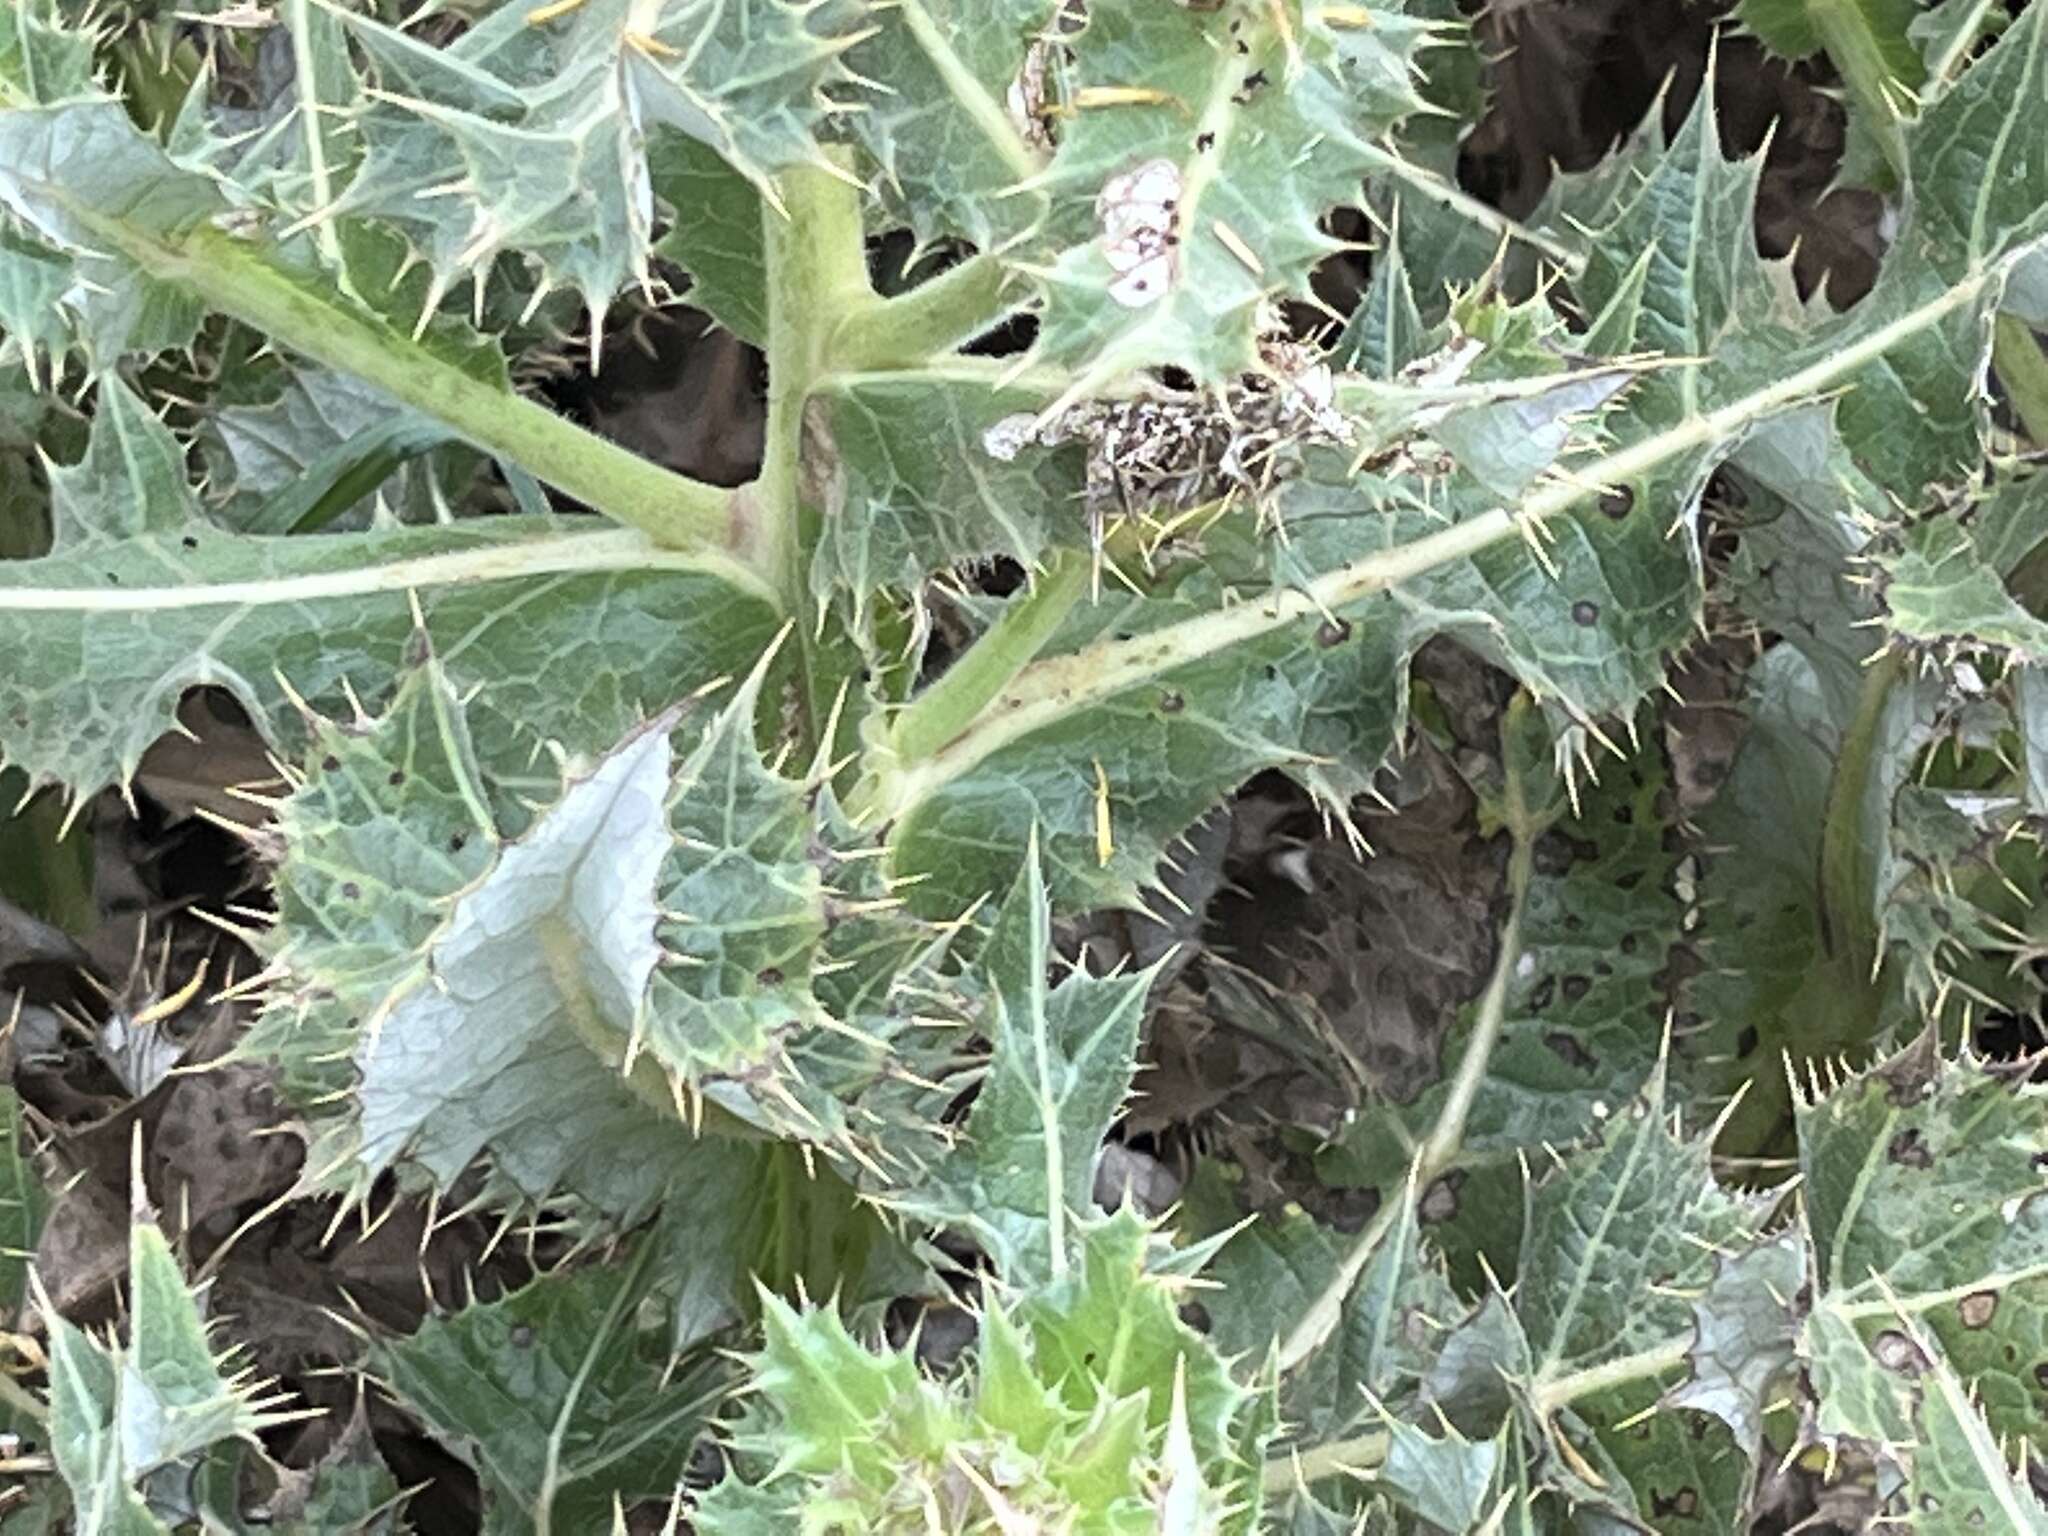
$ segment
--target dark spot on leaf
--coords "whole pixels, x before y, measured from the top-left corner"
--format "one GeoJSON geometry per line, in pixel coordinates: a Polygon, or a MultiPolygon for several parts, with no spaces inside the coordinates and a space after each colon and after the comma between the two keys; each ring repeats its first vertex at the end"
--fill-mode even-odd
{"type": "Polygon", "coordinates": [[[353,901],[361,898],[361,888],[356,882],[348,881],[343,883],[341,890],[344,898],[353,901]]]}
{"type": "Polygon", "coordinates": [[[198,539],[194,536],[189,534],[182,537],[181,542],[182,547],[187,550],[196,550],[198,547],[198,539]]]}
{"type": "Polygon", "coordinates": [[[2044,1392],[2048,1392],[2048,1361],[2043,1361],[2035,1366],[2033,1374],[2037,1383],[2044,1392]]]}
{"type": "Polygon", "coordinates": [[[1674,1516],[1682,1518],[1691,1518],[1697,1513],[1699,1500],[1696,1490],[1689,1486],[1680,1489],[1668,1499],[1652,1491],[1653,1513],[1659,1517],[1668,1518],[1674,1516]]]}
{"type": "Polygon", "coordinates": [[[1900,1132],[1892,1138],[1887,1149],[1888,1162],[1918,1169],[1927,1169],[1933,1165],[1934,1158],[1918,1128],[1910,1128],[1900,1132]]]}
{"type": "Polygon", "coordinates": [[[781,985],[785,977],[779,968],[771,966],[762,969],[756,976],[756,982],[765,987],[776,987],[781,985]]]}
{"type": "Polygon", "coordinates": [[[1571,612],[1572,621],[1581,627],[1590,627],[1597,623],[1600,609],[1593,603],[1583,599],[1574,603],[1571,612]]]}
{"type": "Polygon", "coordinates": [[[393,769],[388,776],[387,782],[391,786],[396,787],[404,784],[406,776],[403,770],[393,769]]]}
{"type": "Polygon", "coordinates": [[[1418,1206],[1418,1218],[1425,1224],[1447,1222],[1457,1215],[1459,1207],[1459,1189],[1463,1180],[1463,1170],[1435,1180],[1426,1190],[1418,1206]]]}
{"type": "Polygon", "coordinates": [[[1159,702],[1159,709],[1165,714],[1177,714],[1185,708],[1185,698],[1179,691],[1169,689],[1162,693],[1159,702]]]}
{"type": "Polygon", "coordinates": [[[1570,1066],[1579,1070],[1590,1071],[1597,1067],[1598,1061],[1575,1036],[1564,1030],[1547,1032],[1543,1037],[1545,1045],[1570,1066]]]}
{"type": "Polygon", "coordinates": [[[1637,937],[1632,934],[1624,934],[1617,945],[1621,953],[1625,955],[1632,955],[1636,952],[1638,945],[1637,937]]]}
{"type": "Polygon", "coordinates": [[[1203,132],[1197,136],[1194,142],[1194,147],[1198,153],[1206,153],[1213,147],[1216,135],[1212,132],[1203,132]]]}
{"type": "Polygon", "coordinates": [[[1336,620],[1323,623],[1316,631],[1315,642],[1320,648],[1329,649],[1341,644],[1351,636],[1351,626],[1347,621],[1336,620]]]}
{"type": "Polygon", "coordinates": [[[1755,1051],[1760,1042],[1759,1033],[1755,1026],[1747,1026],[1739,1033],[1736,1044],[1737,1057],[1746,1057],[1755,1051]]]}
{"type": "Polygon", "coordinates": [[[1998,1293],[1989,1290],[1972,1293],[1964,1297],[1958,1304],[1958,1314],[1966,1329],[1981,1329],[1989,1324],[1996,1312],[1999,1301],[1998,1293]]]}
{"type": "Polygon", "coordinates": [[[1554,997],[1556,984],[1554,976],[1545,976],[1531,993],[1529,1003],[1530,1011],[1539,1013],[1547,1009],[1554,997]]]}
{"type": "Polygon", "coordinates": [[[1929,1366],[1926,1357],[1916,1344],[1905,1334],[1897,1330],[1889,1329],[1879,1332],[1872,1345],[1872,1354],[1885,1369],[1916,1378],[1929,1366]]]}
{"type": "Polygon", "coordinates": [[[338,757],[332,754],[328,754],[322,758],[320,766],[322,771],[330,773],[338,771],[340,764],[338,757]]]}
{"type": "Polygon", "coordinates": [[[448,847],[451,853],[460,853],[465,848],[467,841],[466,833],[456,832],[449,839],[448,847]]]}
{"type": "Polygon", "coordinates": [[[1632,509],[1634,502],[1633,489],[1624,486],[1612,488],[1601,495],[1598,504],[1600,511],[1610,519],[1619,520],[1626,517],[1632,509]]]}
{"type": "Polygon", "coordinates": [[[1562,990],[1567,1002],[1575,1003],[1584,998],[1590,988],[1590,979],[1584,975],[1568,975],[1564,980],[1562,990]]]}

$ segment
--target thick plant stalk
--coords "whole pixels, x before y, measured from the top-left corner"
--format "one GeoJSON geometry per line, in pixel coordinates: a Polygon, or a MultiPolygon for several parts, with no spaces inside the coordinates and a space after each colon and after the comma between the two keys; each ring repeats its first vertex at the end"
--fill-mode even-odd
{"type": "Polygon", "coordinates": [[[733,520],[731,493],[663,469],[526,399],[483,382],[360,311],[298,284],[250,243],[209,225],[199,226],[174,243],[144,235],[127,224],[80,210],[80,216],[151,275],[190,290],[211,307],[269,336],[276,344],[373,384],[397,400],[446,424],[465,440],[530,472],[535,477],[666,546],[752,551],[747,529],[733,520]]]}

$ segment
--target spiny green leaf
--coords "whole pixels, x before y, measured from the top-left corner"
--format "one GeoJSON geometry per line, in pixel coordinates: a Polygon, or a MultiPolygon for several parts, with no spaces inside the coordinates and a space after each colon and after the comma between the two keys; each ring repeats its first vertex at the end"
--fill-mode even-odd
{"type": "Polygon", "coordinates": [[[197,331],[203,308],[187,294],[146,275],[112,247],[107,211],[117,209],[121,229],[142,240],[175,235],[226,211],[228,205],[213,182],[175,166],[158,146],[135,128],[120,101],[70,88],[60,97],[8,103],[0,112],[0,237],[0,325],[23,343],[25,361],[35,377],[37,353],[47,354],[54,370],[74,350],[83,351],[91,365],[102,370],[132,351],[151,354],[188,345],[197,331]]]}
{"type": "Polygon", "coordinates": [[[279,1419],[258,1403],[248,1382],[224,1376],[195,1299],[157,1225],[144,1217],[132,1228],[129,1259],[130,1317],[127,1344],[100,1343],[56,1313],[46,1297],[38,1297],[49,1328],[49,1437],[57,1467],[71,1490],[78,1530],[140,1536],[172,1529],[154,1510],[144,1481],[162,1468],[189,1467],[221,1442],[253,1439],[279,1419]]]}
{"type": "MultiPolygon", "coordinates": [[[[1561,371],[1544,345],[1521,349],[1510,377],[1455,382],[1483,349],[1453,348],[1445,381],[1367,393],[1395,413],[1371,427],[1386,474],[1354,469],[1357,453],[1312,441],[1273,454],[1300,463],[1262,508],[1270,538],[1244,513],[1218,519],[1203,534],[1204,564],[1170,562],[1142,598],[1108,600],[1078,613],[1007,695],[980,741],[951,743],[931,768],[905,776],[921,790],[891,834],[899,869],[926,879],[918,898],[959,905],[1009,882],[1029,828],[1039,827],[1055,900],[1135,905],[1176,834],[1257,770],[1283,766],[1335,811],[1369,788],[1404,724],[1407,660],[1426,639],[1449,632],[1508,665],[1574,720],[1630,712],[1692,622],[1699,573],[1653,518],[1618,499],[1618,514],[1571,518],[1544,555],[1517,540],[1476,540],[1477,552],[1410,577],[1396,594],[1370,579],[1322,604],[1281,611],[1226,601],[1240,593],[1326,584],[1467,520],[1503,517],[1496,482],[1531,471],[1500,447],[1508,421],[1520,439],[1575,446],[1598,438],[1583,414],[1616,387],[1613,373],[1561,371]],[[1417,420],[1455,422],[1468,467],[1418,432],[1417,420]],[[1420,459],[1449,469],[1443,480],[1400,479],[1400,466],[1420,459]],[[1506,421],[1480,420],[1497,406],[1506,421]]],[[[1147,417],[1133,417],[1141,445],[1147,417]]]]}
{"type": "Polygon", "coordinates": [[[173,436],[117,383],[109,382],[85,463],[58,476],[58,549],[43,560],[0,562],[0,638],[31,681],[0,712],[0,753],[38,784],[55,780],[82,794],[129,777],[189,686],[225,685],[282,746],[305,739],[290,702],[294,693],[316,710],[341,712],[350,696],[383,699],[403,659],[419,607],[430,635],[453,641],[452,674],[459,686],[489,685],[472,712],[493,761],[524,762],[537,740],[584,752],[610,744],[637,719],[758,655],[774,629],[765,605],[705,571],[697,558],[660,555],[637,535],[583,529],[573,520],[508,518],[452,526],[293,538],[229,536],[197,515],[173,436]],[[605,643],[638,629],[635,662],[605,643]],[[587,627],[594,608],[612,615],[603,640],[587,627]]]}
{"type": "Polygon", "coordinates": [[[2048,660],[2048,623],[2026,607],[2007,584],[2039,542],[2043,484],[2035,479],[2015,479],[1996,486],[1979,502],[1943,509],[1908,524],[1896,537],[1896,547],[1880,554],[1884,605],[1890,630],[1903,638],[1928,646],[1965,645],[2003,652],[2022,662],[2048,660]]]}
{"type": "Polygon", "coordinates": [[[702,142],[671,130],[658,131],[648,149],[653,194],[671,209],[670,229],[654,246],[654,255],[682,266],[691,278],[686,299],[741,339],[759,347],[770,334],[763,274],[763,218],[767,211],[759,189],[702,142]]]}
{"type": "Polygon", "coordinates": [[[1022,433],[1042,399],[1025,390],[966,390],[942,377],[917,380],[844,378],[812,398],[815,421],[837,463],[825,490],[823,528],[812,560],[811,589],[822,598],[843,587],[859,601],[880,587],[914,586],[928,574],[967,562],[1000,556],[1034,568],[1050,546],[1077,545],[1085,527],[1086,456],[1078,443],[1009,442],[1004,433],[1022,433]]]}
{"type": "Polygon", "coordinates": [[[503,1298],[427,1319],[413,1335],[374,1342],[370,1359],[387,1392],[476,1468],[484,1487],[486,1531],[594,1530],[609,1521],[616,1500],[670,1499],[680,1482],[725,1381],[724,1364],[701,1358],[675,1367],[664,1330],[648,1330],[638,1319],[653,1250],[643,1247],[629,1260],[545,1275],[503,1298]]]}
{"type": "Polygon", "coordinates": [[[1215,1352],[1176,1315],[1176,1282],[1154,1269],[1156,1239],[1136,1216],[1128,1212],[1081,1226],[1074,1269],[1014,1301],[987,1296],[972,1366],[948,1384],[923,1377],[909,1349],[876,1349],[854,1335],[831,1308],[796,1309],[764,1301],[764,1347],[747,1361],[754,1387],[731,1434],[733,1468],[695,1507],[695,1526],[709,1533],[757,1531],[769,1520],[880,1530],[894,1512],[953,1506],[962,1531],[1073,1528],[1121,1532],[1211,1529],[1242,1475],[1232,1438],[1248,1406],[1215,1352]],[[1176,1510],[1201,1510],[1200,1520],[1176,1524],[1176,1510]]]}
{"type": "Polygon", "coordinates": [[[379,86],[361,117],[365,159],[334,211],[387,218],[410,232],[445,288],[463,276],[486,273],[502,253],[522,254],[538,264],[538,288],[569,285],[598,316],[627,280],[645,280],[653,222],[653,189],[642,141],[655,125],[664,123],[708,145],[773,200],[773,173],[788,165],[823,161],[811,131],[830,104],[826,87],[849,82],[838,56],[853,38],[850,6],[792,6],[768,0],[736,6],[672,0],[649,7],[611,0],[537,10],[521,0],[493,6],[458,38],[441,49],[356,12],[338,12],[372,64],[379,86]],[[456,185],[448,185],[450,163],[460,168],[456,185]]]}
{"type": "Polygon", "coordinates": [[[1046,0],[909,0],[872,10],[873,35],[849,51],[847,66],[879,89],[847,123],[848,131],[876,163],[882,192],[922,244],[952,236],[985,251],[1002,249],[1028,231],[1045,212],[1044,194],[1019,190],[1043,166],[1059,101],[1059,50],[1048,38],[1058,7],[1046,0]]]}
{"type": "Polygon", "coordinates": [[[1773,1380],[1791,1361],[1795,1327],[1794,1306],[1804,1278],[1805,1255],[1796,1234],[1785,1231],[1720,1260],[1713,1277],[1694,1304],[1694,1338],[1688,1356],[1691,1378],[1667,1396],[1672,1405],[1703,1410],[1724,1421],[1752,1464],[1761,1452],[1762,1417],[1773,1380]]]}
{"type": "MultiPolygon", "coordinates": [[[[1431,1257],[1423,1253],[1415,1203],[1395,1191],[1402,1208],[1342,1299],[1342,1316],[1330,1340],[1284,1379],[1279,1402],[1290,1436],[1307,1444],[1369,1429],[1383,1419],[1380,1404],[1405,1401],[1419,1384],[1441,1333],[1455,1321],[1461,1308],[1431,1257]]],[[[1204,1300],[1212,1343],[1253,1371],[1332,1286],[1341,1286],[1348,1245],[1300,1209],[1262,1214],[1228,1239],[1204,1272],[1220,1288],[1204,1300]]],[[[1232,1229],[1241,1218],[1220,1164],[1204,1164],[1189,1191],[1184,1206],[1193,1229],[1205,1235],[1232,1229]]]]}
{"type": "MultiPolygon", "coordinates": [[[[1318,226],[1328,208],[1351,200],[1365,172],[1393,158],[1370,147],[1367,137],[1421,103],[1351,95],[1340,31],[1306,8],[1253,6],[1232,0],[1212,10],[1132,4],[1095,5],[1073,47],[1072,92],[1079,109],[1063,122],[1059,149],[1036,181],[1052,198],[1048,229],[1056,255],[1033,271],[1048,293],[1035,357],[1077,370],[1080,389],[1141,367],[1171,362],[1207,384],[1256,364],[1255,338],[1266,325],[1262,306],[1304,290],[1309,270],[1336,245],[1318,226]],[[1091,110],[1091,93],[1112,93],[1116,103],[1091,110]]],[[[1378,14],[1368,11],[1355,25],[1369,31],[1378,14]]]]}
{"type": "Polygon", "coordinates": [[[1737,13],[1740,21],[1774,53],[1789,60],[1801,60],[1822,51],[1858,47],[1871,51],[1892,69],[1894,78],[1910,87],[1919,72],[1919,58],[1908,42],[1907,29],[1919,8],[1899,0],[1852,0],[1847,4],[1835,4],[1825,0],[1744,0],[1737,13]]]}
{"type": "Polygon", "coordinates": [[[1148,974],[1107,980],[1077,974],[1051,986],[1050,912],[1035,849],[983,942],[976,966],[983,1011],[975,1027],[991,1039],[991,1058],[960,1141],[923,1180],[891,1202],[907,1213],[970,1233],[984,1247],[1007,1284],[1025,1288],[1063,1274],[1068,1269],[1070,1222],[1091,1203],[1099,1147],[1129,1091],[1148,974]]]}
{"type": "Polygon", "coordinates": [[[1631,1103],[1614,1111],[1589,1141],[1533,1186],[1515,1308],[1529,1339],[1534,1364],[1533,1389],[1538,1393],[1567,1376],[1653,1349],[1689,1329],[1692,1312],[1680,1292],[1705,1283],[1714,1273],[1715,1255],[1749,1239],[1763,1212],[1719,1187],[1710,1175],[1707,1144],[1675,1134],[1661,1069],[1631,1103]]]}
{"type": "Polygon", "coordinates": [[[50,1201],[28,1157],[21,1101],[12,1087],[0,1087],[0,1318],[16,1320],[28,1296],[28,1267],[50,1201]]]}
{"type": "MultiPolygon", "coordinates": [[[[1816,1293],[1803,1342],[1813,1357],[1843,1366],[1845,1380],[1890,1381],[1889,1393],[1908,1393],[1919,1354],[1930,1350],[1981,1403],[1994,1437],[2021,1443],[2034,1432],[2048,1387],[2039,1372],[2048,1325],[2048,1199],[2044,1199],[2041,1158],[2048,1149],[2048,1094],[1971,1061],[1941,1062],[1924,1041],[1907,1054],[1800,1108],[1799,1128],[1805,1207],[1813,1241],[1816,1293]],[[1841,1365],[1858,1340],[1876,1365],[1841,1365]]],[[[1823,1384],[1822,1424],[1861,1422],[1866,1410],[1829,1407],[1835,1387],[1823,1384]]]]}

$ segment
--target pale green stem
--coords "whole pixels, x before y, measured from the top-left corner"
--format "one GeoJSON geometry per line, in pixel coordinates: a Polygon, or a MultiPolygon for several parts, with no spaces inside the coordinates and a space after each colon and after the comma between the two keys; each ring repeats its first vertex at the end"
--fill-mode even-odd
{"type": "MultiPolygon", "coordinates": [[[[1500,937],[1496,960],[1443,1105],[1430,1132],[1418,1150],[1403,1190],[1386,1194],[1371,1220],[1352,1242],[1334,1277],[1306,1310],[1280,1346],[1277,1363],[1282,1372],[1290,1371],[1319,1349],[1337,1327],[1347,1298],[1402,1209],[1402,1202],[1417,1195],[1454,1163],[1460,1152],[1469,1115],[1504,1027],[1509,993],[1521,952],[1521,929],[1533,867],[1534,845],[1551,817],[1532,811],[1509,758],[1502,809],[1512,840],[1507,878],[1510,909],[1500,937]]],[[[1504,749],[1517,714],[1529,707],[1526,696],[1515,697],[1502,731],[1504,749]]]]}
{"type": "MultiPolygon", "coordinates": [[[[1542,825],[1519,818],[1512,826],[1514,840],[1507,874],[1511,906],[1501,933],[1496,963],[1478,1006],[1474,1028],[1465,1045],[1450,1091],[1419,1156],[1422,1183],[1434,1179],[1447,1170],[1459,1155],[1473,1105],[1502,1032],[1515,968],[1522,954],[1521,931],[1532,874],[1535,842],[1542,825]]],[[[1509,795],[1518,814],[1523,811],[1518,783],[1509,775],[1509,795]]]]}
{"type": "Polygon", "coordinates": [[[2031,327],[2016,316],[2001,313],[1995,320],[1992,363],[2025,432],[2037,447],[2048,447],[2048,361],[2031,327]]]}
{"type": "Polygon", "coordinates": [[[944,357],[999,325],[1015,307],[1004,300],[1008,271],[998,256],[986,253],[974,255],[903,294],[865,306],[848,317],[834,342],[835,364],[840,371],[907,370],[944,357]]]}
{"type": "Polygon", "coordinates": [[[10,1375],[0,1371],[0,1404],[40,1421],[47,1420],[48,1410],[44,1403],[18,1384],[10,1375]]]}
{"type": "Polygon", "coordinates": [[[551,1426],[544,1455],[541,1481],[535,1497],[533,1519],[536,1536],[551,1536],[553,1508],[562,1480],[562,1470],[569,1431],[598,1361],[616,1333],[627,1324],[630,1311],[641,1299],[642,1285],[655,1251],[655,1243],[643,1237],[632,1257],[619,1288],[590,1339],[551,1426]]]}
{"type": "Polygon", "coordinates": [[[1387,1431],[1374,1431],[1357,1436],[1324,1443],[1267,1461],[1262,1471],[1262,1487],[1267,1494],[1284,1493],[1320,1480],[1352,1471],[1370,1471],[1382,1464],[1390,1447],[1391,1437],[1387,1431]]]}
{"type": "Polygon", "coordinates": [[[890,732],[890,744],[898,756],[916,761],[931,756],[969,725],[1013,677],[1031,662],[1068,616],[1087,587],[1090,565],[1088,556],[1074,550],[1055,552],[1028,592],[1007,603],[998,619],[945,673],[898,716],[890,732]]]}
{"type": "Polygon", "coordinates": [[[1690,1331],[1636,1353],[1534,1385],[1532,1393],[1533,1405],[1543,1419],[1572,1402],[1642,1380],[1656,1380],[1685,1365],[1695,1341],[1690,1331]]]}
{"type": "Polygon", "coordinates": [[[669,472],[525,399],[473,376],[359,310],[311,290],[280,269],[255,244],[204,224],[173,241],[147,236],[120,221],[73,208],[105,241],[118,247],[152,276],[187,289],[209,306],[264,333],[278,345],[375,385],[393,398],[438,420],[471,444],[518,466],[620,523],[640,530],[664,545],[728,550],[746,556],[744,529],[733,524],[730,492],[669,472]]]}
{"type": "Polygon", "coordinates": [[[1980,274],[1749,395],[1695,415],[1539,487],[1517,507],[1501,507],[1401,545],[1367,554],[1296,589],[1268,594],[1124,640],[1105,640],[1078,653],[1047,658],[1027,667],[970,726],[928,761],[896,765],[878,787],[873,803],[888,817],[898,817],[1008,744],[1103,699],[1301,620],[1340,611],[1364,598],[1470,556],[1572,510],[1611,487],[1629,485],[1692,453],[1731,440],[1752,423],[1824,393],[1899,345],[1977,300],[1990,278],[1980,274]]]}
{"type": "MultiPolygon", "coordinates": [[[[1689,1332],[1626,1356],[1532,1386],[1531,1405],[1543,1421],[1570,1403],[1643,1380],[1659,1380],[1685,1365],[1695,1341],[1689,1332]]],[[[1267,1493],[1278,1493],[1352,1471],[1369,1473],[1383,1463],[1391,1440],[1386,1431],[1370,1431],[1364,1434],[1303,1448],[1265,1462],[1261,1481],[1267,1493]]]]}
{"type": "MultiPolygon", "coordinates": [[[[807,476],[806,405],[831,368],[835,338],[849,318],[877,304],[868,276],[859,186],[823,167],[801,166],[784,171],[778,183],[785,211],[763,204],[764,260],[768,318],[768,404],[761,475],[742,493],[759,536],[762,563],[779,591],[785,612],[802,616],[812,609],[807,565],[822,519],[821,488],[807,476]]],[[[817,666],[814,625],[799,621],[794,634],[802,679],[798,692],[802,755],[816,749],[822,703],[812,696],[817,666]]]]}

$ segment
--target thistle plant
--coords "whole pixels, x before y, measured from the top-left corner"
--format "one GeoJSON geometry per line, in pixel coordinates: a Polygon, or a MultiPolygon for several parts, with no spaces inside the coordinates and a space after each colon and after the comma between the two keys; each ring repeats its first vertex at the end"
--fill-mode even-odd
{"type": "MultiPolygon", "coordinates": [[[[370,1390],[476,1470],[486,1530],[581,1533],[657,1512],[714,1531],[1746,1530],[1773,1475],[1863,1466],[1877,1518],[1924,1531],[2048,1530],[2037,1458],[2048,1417],[2048,1096],[1972,1042],[1986,1017],[2039,1017],[2048,746],[2041,277],[2048,239],[2048,12],[1744,4],[1740,20],[1785,54],[1842,53],[1864,160],[1896,217],[1876,288],[1838,312],[1754,243],[1759,159],[1728,155],[1708,88],[1512,221],[1458,187],[1447,124],[1469,118],[1473,40],[1444,1],[592,0],[93,8],[20,0],[0,20],[0,431],[13,558],[0,562],[0,763],[70,807],[127,784],[193,687],[231,693],[275,752],[282,783],[257,837],[269,897],[235,934],[260,959],[259,1008],[231,1057],[277,1075],[308,1151],[292,1198],[346,1216],[414,1197],[565,1235],[568,1252],[514,1291],[360,1339],[370,1390]],[[1489,966],[1419,1093],[1372,1080],[1298,1152],[1322,1192],[1369,1191],[1362,1224],[1258,1199],[1225,1144],[1192,1142],[1185,1198],[1163,1214],[1096,1200],[1098,1166],[1155,1063],[1184,954],[1092,969],[1069,941],[1080,918],[1115,910],[1172,930],[1200,825],[1256,775],[1284,775],[1367,860],[1376,799],[1425,755],[1447,761],[1501,858],[1489,966]],[[666,470],[544,404],[532,371],[677,293],[766,358],[760,472],[730,490],[666,470]],[[1740,747],[1718,784],[1679,783],[1684,668],[1738,641],[1740,747]],[[1474,741],[1413,670],[1426,645],[1474,657],[1512,698],[1474,741]],[[898,1326],[904,1307],[965,1311],[973,1340],[950,1361],[898,1326]],[[1359,256],[1366,286],[1341,314],[1318,279],[1359,256]]],[[[0,1309],[48,1337],[43,1363],[0,1378],[0,1434],[35,1485],[28,1529],[400,1531],[407,1502],[363,1435],[311,1470],[283,1467],[270,1404],[218,1372],[198,1268],[140,1226],[125,1331],[99,1343],[31,1293],[44,1175],[11,1133],[0,1166],[0,1309]]]]}

